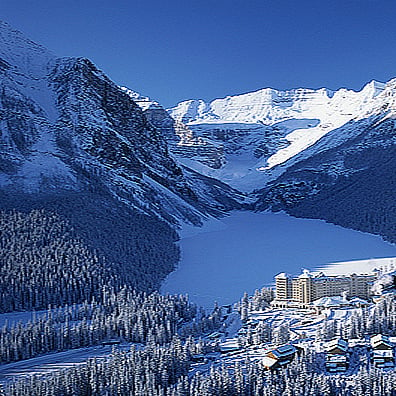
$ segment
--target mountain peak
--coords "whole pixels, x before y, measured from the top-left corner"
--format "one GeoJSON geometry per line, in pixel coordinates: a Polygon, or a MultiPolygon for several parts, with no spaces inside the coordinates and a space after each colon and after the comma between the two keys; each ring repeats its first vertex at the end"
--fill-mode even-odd
{"type": "Polygon", "coordinates": [[[383,83],[375,80],[371,80],[370,82],[365,85],[361,91],[362,92],[370,92],[373,98],[374,97],[380,94],[385,88],[387,84],[388,83],[383,83]]]}
{"type": "Polygon", "coordinates": [[[43,46],[34,42],[28,38],[21,32],[13,28],[12,26],[5,22],[0,20],[0,58],[2,62],[5,62],[20,73],[36,78],[41,78],[47,74],[47,65],[49,61],[55,58],[54,54],[43,46]]]}

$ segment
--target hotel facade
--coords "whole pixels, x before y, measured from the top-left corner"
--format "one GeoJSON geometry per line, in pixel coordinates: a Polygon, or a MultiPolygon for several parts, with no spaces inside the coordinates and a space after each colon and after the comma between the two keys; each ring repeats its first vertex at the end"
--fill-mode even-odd
{"type": "Polygon", "coordinates": [[[345,295],[349,297],[356,297],[367,300],[371,295],[371,290],[373,283],[377,278],[377,273],[367,274],[335,275],[326,275],[322,272],[314,273],[305,270],[299,277],[292,277],[284,273],[278,274],[275,278],[276,288],[275,295],[275,299],[272,303],[272,306],[281,308],[290,307],[308,308],[314,301],[323,297],[327,297],[345,295]]]}

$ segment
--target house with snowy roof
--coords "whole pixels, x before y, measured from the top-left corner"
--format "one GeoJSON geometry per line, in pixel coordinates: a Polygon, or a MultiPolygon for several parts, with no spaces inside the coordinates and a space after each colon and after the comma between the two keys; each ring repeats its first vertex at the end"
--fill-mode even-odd
{"type": "Polygon", "coordinates": [[[338,309],[342,308],[347,307],[350,305],[348,301],[344,297],[340,296],[327,296],[316,300],[312,302],[312,305],[315,309],[317,313],[321,313],[323,310],[334,309],[338,309]]]}
{"type": "Polygon", "coordinates": [[[345,372],[349,366],[348,346],[348,342],[340,338],[335,339],[330,341],[326,346],[326,359],[325,366],[327,371],[333,373],[341,372],[345,372]]]}
{"type": "Polygon", "coordinates": [[[357,297],[351,299],[347,299],[345,294],[342,296],[331,296],[323,297],[312,302],[312,307],[314,307],[316,312],[320,313],[325,310],[346,308],[355,307],[357,308],[366,307],[371,304],[367,301],[357,297]]]}
{"type": "Polygon", "coordinates": [[[393,343],[390,342],[389,337],[381,334],[380,334],[373,336],[370,338],[370,342],[371,346],[374,350],[392,350],[394,346],[393,343]]]}
{"type": "Polygon", "coordinates": [[[327,371],[331,373],[337,373],[344,372],[348,369],[349,365],[349,360],[347,355],[327,355],[326,357],[326,361],[325,366],[327,371]]]}
{"type": "Polygon", "coordinates": [[[380,368],[390,368],[394,367],[395,362],[394,349],[393,351],[394,345],[390,340],[389,337],[381,334],[370,337],[370,342],[372,349],[370,354],[372,363],[375,367],[380,368]]]}
{"type": "Polygon", "coordinates": [[[346,354],[348,351],[348,342],[345,340],[341,338],[337,338],[332,340],[326,345],[326,352],[333,355],[338,354],[346,354]]]}
{"type": "Polygon", "coordinates": [[[264,358],[262,359],[261,364],[267,369],[274,369],[283,367],[290,363],[294,359],[295,355],[299,353],[300,349],[293,345],[287,344],[272,350],[268,352],[264,358]]]}

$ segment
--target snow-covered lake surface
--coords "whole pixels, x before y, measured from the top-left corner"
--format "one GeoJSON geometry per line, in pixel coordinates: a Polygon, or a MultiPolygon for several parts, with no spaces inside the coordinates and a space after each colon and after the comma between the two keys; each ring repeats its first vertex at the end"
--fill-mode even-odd
{"type": "MultiPolygon", "coordinates": [[[[298,275],[303,268],[314,270],[330,263],[354,260],[396,256],[396,247],[384,241],[379,237],[347,229],[319,220],[299,219],[280,213],[234,212],[220,221],[214,220],[207,221],[202,228],[186,227],[182,230],[180,243],[182,256],[178,269],[167,277],[162,288],[163,293],[177,293],[188,294],[191,300],[207,308],[213,307],[214,300],[221,304],[235,303],[246,290],[250,295],[256,289],[273,283],[275,274],[285,272],[298,275]]],[[[348,266],[349,270],[360,272],[358,268],[348,266]]]]}

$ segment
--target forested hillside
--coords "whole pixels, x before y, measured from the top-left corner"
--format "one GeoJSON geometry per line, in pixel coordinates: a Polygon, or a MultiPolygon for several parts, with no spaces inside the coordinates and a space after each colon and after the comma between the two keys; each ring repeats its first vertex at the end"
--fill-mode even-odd
{"type": "Polygon", "coordinates": [[[349,176],[341,176],[336,183],[326,186],[317,194],[303,200],[295,206],[288,209],[289,214],[301,217],[320,218],[345,227],[380,235],[392,243],[396,243],[396,204],[394,194],[396,190],[396,161],[395,157],[396,151],[394,147],[366,153],[365,161],[367,164],[369,156],[375,154],[375,158],[381,158],[381,162],[377,164],[372,163],[366,168],[349,176]]]}
{"type": "Polygon", "coordinates": [[[231,367],[220,366],[211,370],[209,374],[203,376],[199,373],[189,376],[190,363],[188,346],[183,346],[176,340],[167,348],[159,346],[141,351],[134,349],[128,353],[117,353],[109,360],[102,362],[92,360],[85,366],[54,374],[41,381],[34,377],[29,380],[21,380],[8,387],[7,394],[14,396],[42,396],[53,395],[76,396],[91,395],[95,396],[112,395],[173,396],[318,396],[335,395],[339,396],[370,395],[393,396],[396,391],[396,376],[394,371],[386,372],[376,369],[360,369],[357,374],[350,377],[335,377],[316,372],[319,362],[315,360],[314,354],[308,351],[306,355],[290,364],[288,368],[275,373],[266,370],[254,362],[246,361],[241,364],[237,362],[231,367]]]}
{"type": "Polygon", "coordinates": [[[99,296],[104,285],[118,289],[125,285],[141,290],[150,291],[157,289],[161,281],[175,266],[179,257],[179,250],[175,243],[177,236],[174,230],[162,221],[126,208],[110,199],[101,198],[92,194],[72,194],[60,196],[29,196],[19,195],[9,196],[2,194],[0,217],[0,245],[1,249],[0,282],[1,297],[0,302],[0,310],[4,312],[18,310],[47,308],[49,304],[56,305],[76,303],[99,296]]]}

